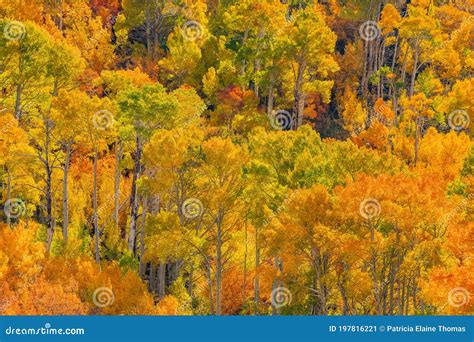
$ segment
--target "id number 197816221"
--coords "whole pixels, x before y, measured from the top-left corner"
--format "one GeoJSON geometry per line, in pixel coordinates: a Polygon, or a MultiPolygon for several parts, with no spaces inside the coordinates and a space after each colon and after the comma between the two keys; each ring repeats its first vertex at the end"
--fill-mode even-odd
{"type": "Polygon", "coordinates": [[[361,333],[373,333],[377,332],[377,326],[367,325],[342,325],[334,326],[336,325],[332,325],[330,326],[329,327],[329,331],[332,332],[340,332],[361,333]]]}

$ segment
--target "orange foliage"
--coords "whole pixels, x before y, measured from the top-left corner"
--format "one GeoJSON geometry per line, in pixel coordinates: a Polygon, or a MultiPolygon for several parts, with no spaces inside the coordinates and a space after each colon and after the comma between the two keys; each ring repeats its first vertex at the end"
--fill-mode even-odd
{"type": "Polygon", "coordinates": [[[3,226],[0,230],[0,286],[3,290],[3,295],[0,299],[0,314],[11,315],[25,314],[30,315],[72,315],[95,314],[152,314],[156,313],[153,297],[148,293],[146,287],[135,273],[129,272],[123,274],[122,270],[115,264],[106,265],[101,272],[96,264],[91,258],[85,256],[77,258],[52,257],[46,258],[44,251],[44,245],[36,239],[39,227],[35,224],[27,227],[22,223],[13,229],[3,226]],[[100,303],[100,297],[95,299],[94,293],[103,287],[111,290],[106,306],[97,306],[96,302],[100,303]]]}

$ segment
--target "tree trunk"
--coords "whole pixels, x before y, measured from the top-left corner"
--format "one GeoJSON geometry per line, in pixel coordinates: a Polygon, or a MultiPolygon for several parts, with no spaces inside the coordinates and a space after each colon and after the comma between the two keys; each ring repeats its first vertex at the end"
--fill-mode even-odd
{"type": "MultiPolygon", "coordinates": [[[[277,298],[272,298],[274,297],[273,295],[271,299],[272,305],[272,315],[280,315],[281,311],[279,305],[276,305],[274,301],[277,298]]],[[[273,282],[272,287],[272,295],[277,291],[279,291],[277,289],[281,287],[281,280],[277,277],[276,277],[273,282]]],[[[279,274],[282,270],[280,264],[279,259],[276,255],[274,261],[274,265],[278,272],[279,274]]]]}
{"type": "Polygon", "coordinates": [[[254,295],[255,309],[255,313],[258,314],[259,312],[259,277],[258,269],[260,264],[260,254],[259,241],[258,228],[255,228],[255,268],[256,270],[254,284],[254,295]]]}
{"type": "Polygon", "coordinates": [[[274,97],[274,91],[273,82],[271,82],[268,91],[267,110],[267,115],[271,116],[273,111],[274,97]]]}
{"type": "Polygon", "coordinates": [[[139,272],[142,279],[145,273],[146,265],[143,260],[144,259],[145,251],[145,234],[146,216],[148,208],[148,201],[147,196],[144,196],[142,206],[142,218],[141,222],[140,239],[140,255],[139,272]]]}
{"type": "Polygon", "coordinates": [[[210,312],[212,316],[215,312],[214,305],[213,290],[211,272],[211,265],[206,260],[207,279],[209,291],[209,296],[210,312]]]}
{"type": "Polygon", "coordinates": [[[394,118],[393,125],[396,127],[398,127],[398,101],[397,86],[395,82],[393,82],[393,106],[394,118]]]}
{"type": "Polygon", "coordinates": [[[216,283],[216,315],[221,315],[222,305],[222,242],[223,244],[222,235],[222,221],[223,217],[222,216],[221,209],[219,209],[218,214],[216,225],[217,232],[216,233],[216,275],[215,279],[216,283]]]}
{"type": "MultiPolygon", "coordinates": [[[[9,169],[7,169],[7,200],[9,204],[11,200],[11,174],[9,169]]],[[[10,215],[6,215],[7,220],[7,224],[11,229],[11,219],[10,215]]]]}
{"type": "Polygon", "coordinates": [[[150,0],[147,0],[145,6],[145,28],[146,32],[147,48],[147,56],[148,58],[152,58],[153,52],[152,28],[151,19],[151,14],[152,10],[151,7],[150,0]]]}
{"type": "MultiPolygon", "coordinates": [[[[372,273],[373,289],[376,305],[377,316],[381,314],[380,305],[380,291],[378,287],[377,272],[377,255],[375,250],[373,246],[372,245],[371,248],[371,269],[372,273]]],[[[373,245],[374,244],[375,236],[375,228],[372,223],[370,223],[371,239],[371,244],[373,245]]]]}
{"type": "MultiPolygon", "coordinates": [[[[255,61],[255,72],[258,73],[260,71],[261,67],[261,62],[260,58],[257,58],[255,61]]],[[[260,102],[259,93],[259,86],[257,82],[255,82],[255,94],[256,96],[259,100],[260,102]]]]}
{"type": "Polygon", "coordinates": [[[415,120],[415,143],[414,150],[415,148],[414,162],[414,166],[416,166],[417,165],[419,150],[420,139],[421,133],[422,118],[421,117],[417,117],[415,120]]]}
{"type": "Polygon", "coordinates": [[[154,263],[152,261],[150,264],[150,270],[148,284],[148,289],[150,293],[155,294],[156,292],[156,267],[154,263]]]}
{"type": "Polygon", "coordinates": [[[304,77],[304,73],[306,69],[306,62],[303,58],[303,60],[298,66],[298,71],[294,89],[294,110],[293,108],[295,122],[293,124],[293,129],[297,130],[296,129],[301,126],[303,122],[304,106],[305,100],[303,90],[304,77]]]}
{"type": "Polygon", "coordinates": [[[244,262],[243,277],[242,296],[242,303],[245,304],[246,302],[246,295],[247,275],[247,268],[248,248],[248,232],[247,219],[245,222],[245,229],[244,233],[245,237],[244,236],[245,241],[244,262]]]}
{"type": "Polygon", "coordinates": [[[414,93],[414,89],[416,76],[418,67],[418,59],[419,55],[418,48],[416,48],[415,52],[413,68],[413,72],[412,72],[410,85],[409,96],[412,97],[414,93]]]}
{"type": "Polygon", "coordinates": [[[68,229],[69,213],[68,190],[68,178],[69,166],[71,154],[71,144],[68,142],[66,145],[65,162],[64,166],[63,185],[63,238],[65,244],[68,240],[68,229]]]}
{"type": "MultiPolygon", "coordinates": [[[[379,69],[383,66],[385,58],[385,45],[383,41],[381,41],[381,45],[380,49],[381,49],[378,68],[379,69]]],[[[384,95],[384,77],[380,77],[380,78],[378,86],[378,97],[383,99],[384,95]]]]}
{"type": "Polygon", "coordinates": [[[99,240],[98,217],[98,206],[97,183],[97,169],[98,157],[98,153],[97,148],[94,152],[93,171],[93,220],[95,240],[95,259],[100,268],[100,261],[99,240]]]}
{"type": "Polygon", "coordinates": [[[406,70],[407,61],[409,50],[410,45],[407,44],[407,46],[404,54],[402,66],[401,77],[402,82],[405,88],[406,70]]]}
{"type": "Polygon", "coordinates": [[[368,41],[364,41],[364,64],[363,73],[361,81],[361,89],[363,96],[364,99],[367,99],[368,87],[368,81],[369,55],[369,43],[368,41]]]}
{"type": "Polygon", "coordinates": [[[131,196],[131,207],[130,224],[128,245],[128,249],[136,256],[136,235],[137,231],[138,209],[139,205],[138,200],[138,195],[137,182],[140,176],[141,170],[141,163],[142,145],[141,138],[137,136],[137,144],[135,158],[134,175],[133,173],[131,196]]]}
{"type": "MultiPolygon", "coordinates": [[[[120,164],[122,159],[123,149],[123,144],[121,140],[115,144],[115,155],[116,159],[115,168],[114,191],[114,224],[117,232],[119,228],[119,221],[120,199],[120,181],[121,177],[120,164]]],[[[126,233],[127,232],[123,231],[120,236],[125,239],[126,233]]]]}
{"type": "Polygon", "coordinates": [[[343,300],[343,308],[342,315],[349,315],[350,311],[350,307],[347,295],[346,289],[343,283],[342,282],[338,284],[338,285],[342,300],[343,300]]]}
{"type": "Polygon", "coordinates": [[[47,253],[49,253],[51,246],[53,238],[54,230],[52,218],[52,178],[49,170],[47,171],[46,186],[46,222],[47,234],[46,249],[47,253]]]}
{"type": "Polygon", "coordinates": [[[22,89],[23,89],[21,84],[17,84],[16,90],[15,107],[15,116],[17,120],[20,120],[21,118],[21,101],[22,89]]]}
{"type": "Polygon", "coordinates": [[[314,298],[315,296],[315,300],[313,303],[312,302],[310,315],[318,315],[320,311],[321,304],[320,297],[318,293],[318,280],[319,282],[318,276],[316,260],[312,262],[313,266],[313,267],[312,288],[315,293],[314,298]]]}
{"type": "Polygon", "coordinates": [[[188,294],[191,299],[193,295],[193,291],[194,281],[193,283],[194,269],[193,264],[191,264],[190,267],[190,269],[188,277],[188,294]]]}
{"type": "Polygon", "coordinates": [[[390,267],[390,271],[389,276],[390,276],[389,281],[390,281],[389,288],[389,315],[393,315],[394,311],[394,294],[395,276],[395,272],[393,262],[390,267]]]}
{"type": "Polygon", "coordinates": [[[397,57],[399,41],[400,39],[397,30],[396,35],[396,41],[394,49],[394,53],[392,61],[391,69],[392,73],[394,71],[397,57]]]}
{"type": "Polygon", "coordinates": [[[52,127],[51,121],[48,119],[46,119],[45,124],[45,128],[46,132],[45,137],[45,147],[44,151],[45,157],[43,161],[45,167],[46,175],[46,189],[45,193],[46,197],[46,222],[47,234],[46,249],[46,253],[49,254],[53,238],[54,232],[54,228],[52,214],[52,202],[53,198],[52,187],[52,168],[50,164],[49,156],[50,150],[50,143],[51,135],[50,131],[52,127]]]}
{"type": "Polygon", "coordinates": [[[158,281],[158,297],[161,298],[165,296],[165,284],[166,268],[166,264],[163,262],[161,262],[159,266],[158,281]]]}

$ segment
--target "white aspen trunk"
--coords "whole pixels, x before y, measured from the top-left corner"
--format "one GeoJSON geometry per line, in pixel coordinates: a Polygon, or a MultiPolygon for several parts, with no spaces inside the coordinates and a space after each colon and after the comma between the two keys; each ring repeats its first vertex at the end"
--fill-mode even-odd
{"type": "Polygon", "coordinates": [[[121,179],[120,165],[122,158],[123,148],[123,144],[121,141],[116,143],[115,148],[115,154],[116,160],[114,174],[115,174],[114,185],[114,222],[115,228],[118,232],[119,226],[119,221],[120,199],[120,177],[121,179]]]}
{"type": "Polygon", "coordinates": [[[96,148],[94,152],[93,173],[93,220],[95,239],[95,257],[96,261],[100,269],[100,261],[99,240],[98,217],[98,206],[97,183],[97,170],[98,156],[98,152],[96,148]]]}
{"type": "Polygon", "coordinates": [[[216,240],[216,280],[215,278],[216,284],[216,315],[221,315],[222,311],[222,242],[222,217],[221,210],[219,208],[217,221],[216,225],[217,230],[216,235],[217,233],[216,240]]]}
{"type": "Polygon", "coordinates": [[[147,206],[148,201],[146,196],[145,195],[143,199],[142,210],[141,224],[140,239],[140,255],[139,272],[141,277],[143,278],[145,273],[146,265],[143,260],[144,259],[145,251],[145,234],[146,216],[148,208],[148,204],[147,206]]]}
{"type": "Polygon", "coordinates": [[[68,240],[68,234],[69,212],[68,189],[68,180],[69,166],[71,154],[71,146],[69,141],[66,145],[66,149],[64,169],[63,180],[63,238],[65,244],[68,240]]]}
{"type": "Polygon", "coordinates": [[[255,276],[254,285],[254,293],[255,313],[258,314],[259,312],[259,301],[260,303],[259,296],[260,296],[259,281],[258,269],[260,264],[260,256],[259,239],[258,230],[256,227],[255,232],[255,267],[257,270],[257,272],[255,276]]]}
{"type": "Polygon", "coordinates": [[[141,138],[137,136],[137,145],[136,150],[134,171],[132,183],[131,200],[131,207],[130,224],[128,245],[128,249],[136,256],[136,235],[137,231],[138,209],[138,195],[137,182],[140,176],[141,170],[141,163],[142,145],[141,138]]]}

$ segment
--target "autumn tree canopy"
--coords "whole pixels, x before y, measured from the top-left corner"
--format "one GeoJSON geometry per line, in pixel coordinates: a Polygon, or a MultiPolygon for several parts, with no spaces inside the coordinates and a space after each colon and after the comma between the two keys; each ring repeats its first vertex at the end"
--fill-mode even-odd
{"type": "Polygon", "coordinates": [[[395,315],[474,314],[474,227],[473,223],[474,149],[472,143],[474,103],[474,18],[470,1],[358,1],[200,0],[186,1],[120,0],[0,1],[0,196],[0,314],[9,315],[395,315]]]}

